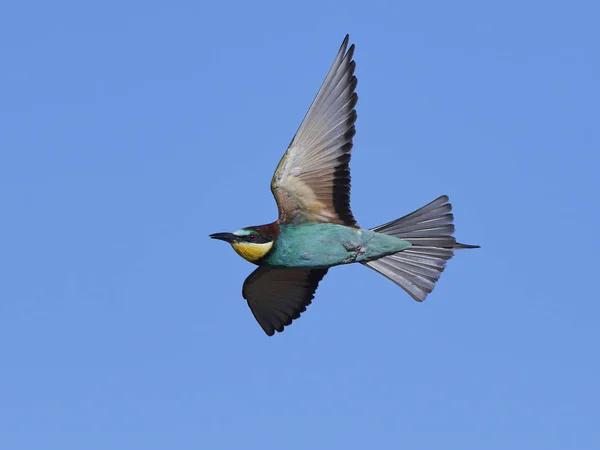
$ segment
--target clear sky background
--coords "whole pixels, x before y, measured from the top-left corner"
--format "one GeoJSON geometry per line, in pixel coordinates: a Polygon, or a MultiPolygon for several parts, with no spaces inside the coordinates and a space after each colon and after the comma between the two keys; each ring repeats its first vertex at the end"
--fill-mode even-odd
{"type": "Polygon", "coordinates": [[[599,8],[596,2],[509,1],[497,2],[249,2],[56,1],[4,2],[0,17],[0,449],[368,449],[600,449],[598,238],[600,223],[600,105],[599,8]],[[319,87],[346,33],[356,45],[359,119],[352,162],[352,207],[361,226],[372,227],[405,214],[446,193],[454,205],[458,239],[483,247],[456,255],[428,300],[420,305],[387,279],[359,265],[331,269],[308,311],[282,334],[268,338],[259,327],[241,296],[242,281],[254,269],[223,243],[208,239],[208,234],[274,221],[277,208],[268,187],[272,173],[319,87]]]}

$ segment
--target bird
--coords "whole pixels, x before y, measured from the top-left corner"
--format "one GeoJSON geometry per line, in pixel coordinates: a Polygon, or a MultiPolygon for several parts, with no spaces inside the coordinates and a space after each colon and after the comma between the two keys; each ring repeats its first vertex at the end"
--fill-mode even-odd
{"type": "Polygon", "coordinates": [[[354,44],[348,47],[350,36],[346,35],[316,96],[276,169],[271,181],[271,189],[278,207],[278,219],[272,223],[242,228],[232,233],[224,232],[210,234],[210,238],[227,242],[239,256],[258,266],[243,283],[242,295],[259,325],[269,337],[281,332],[304,312],[313,299],[319,284],[331,267],[359,262],[397,284],[416,301],[421,302],[431,293],[455,250],[480,247],[459,243],[455,240],[452,207],[447,195],[443,195],[410,214],[371,229],[360,228],[350,208],[350,160],[357,117],[357,79],[355,75],[354,44]]]}

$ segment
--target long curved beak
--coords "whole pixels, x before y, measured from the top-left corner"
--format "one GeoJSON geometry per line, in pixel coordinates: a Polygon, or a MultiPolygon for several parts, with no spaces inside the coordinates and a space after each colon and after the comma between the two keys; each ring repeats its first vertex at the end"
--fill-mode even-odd
{"type": "Polygon", "coordinates": [[[225,241],[231,243],[236,241],[240,239],[239,238],[238,236],[232,233],[215,233],[208,236],[211,237],[209,238],[225,241]]]}

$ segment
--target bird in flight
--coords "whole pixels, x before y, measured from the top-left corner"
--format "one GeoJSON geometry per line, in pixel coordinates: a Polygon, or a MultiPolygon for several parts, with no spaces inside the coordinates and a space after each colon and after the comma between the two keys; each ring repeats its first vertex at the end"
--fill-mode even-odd
{"type": "Polygon", "coordinates": [[[347,34],[331,67],[306,115],[279,164],[271,181],[271,189],[278,206],[278,220],[270,224],[246,227],[232,233],[214,233],[210,237],[228,242],[239,255],[259,267],[244,281],[242,293],[256,319],[266,334],[272,336],[275,331],[281,332],[304,312],[313,299],[319,283],[331,267],[344,264],[360,263],[386,277],[401,287],[415,300],[421,302],[431,293],[454,250],[479,247],[458,243],[454,237],[452,207],[447,196],[442,196],[410,214],[372,229],[364,229],[359,226],[350,209],[350,174],[349,165],[357,115],[355,108],[357,103],[354,49],[347,34]]]}

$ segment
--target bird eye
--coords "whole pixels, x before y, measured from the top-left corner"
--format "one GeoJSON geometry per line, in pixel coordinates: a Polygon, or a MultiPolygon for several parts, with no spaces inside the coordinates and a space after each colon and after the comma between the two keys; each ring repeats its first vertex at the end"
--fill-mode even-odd
{"type": "Polygon", "coordinates": [[[251,234],[249,235],[248,236],[248,240],[254,242],[256,240],[257,236],[255,234],[251,234]]]}

